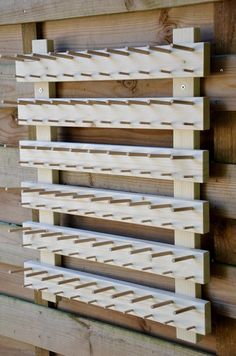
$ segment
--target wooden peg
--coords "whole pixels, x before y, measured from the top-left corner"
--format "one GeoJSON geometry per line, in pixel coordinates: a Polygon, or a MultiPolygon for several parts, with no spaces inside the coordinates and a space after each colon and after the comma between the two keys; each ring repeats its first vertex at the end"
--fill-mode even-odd
{"type": "Polygon", "coordinates": [[[83,215],[90,215],[97,214],[93,211],[88,211],[83,213],[85,214],[83,215]]]}
{"type": "Polygon", "coordinates": [[[113,245],[114,243],[114,242],[110,240],[111,241],[99,241],[92,244],[92,247],[97,247],[109,245],[113,245]]]}
{"type": "Polygon", "coordinates": [[[111,204],[118,204],[125,203],[129,203],[133,200],[130,199],[122,198],[115,198],[117,199],[113,199],[108,202],[111,204]]]}
{"type": "Polygon", "coordinates": [[[52,210],[59,210],[63,208],[60,206],[54,206],[49,208],[52,210]]]}
{"type": "Polygon", "coordinates": [[[49,247],[47,246],[40,246],[35,249],[40,250],[46,249],[49,247]]]}
{"type": "Polygon", "coordinates": [[[114,215],[110,213],[107,214],[103,214],[102,217],[112,217],[114,215]]]}
{"type": "Polygon", "coordinates": [[[169,106],[171,105],[171,101],[163,100],[153,99],[151,99],[149,100],[150,104],[161,105],[165,105],[169,106]]]}
{"type": "Polygon", "coordinates": [[[106,305],[105,308],[108,309],[116,306],[114,305],[116,304],[108,304],[110,305],[106,305]]]}
{"type": "Polygon", "coordinates": [[[179,155],[175,154],[177,155],[171,155],[171,159],[177,159],[175,160],[179,159],[178,160],[190,159],[194,159],[195,157],[191,155],[179,155]]]}
{"type": "Polygon", "coordinates": [[[128,309],[123,312],[126,314],[133,313],[134,311],[134,309],[128,309]]]}
{"type": "Polygon", "coordinates": [[[165,300],[167,301],[158,302],[152,305],[151,304],[151,309],[154,309],[162,307],[168,305],[172,304],[175,302],[172,300],[165,300]]]}
{"type": "Polygon", "coordinates": [[[92,242],[96,241],[96,238],[85,238],[83,239],[79,239],[74,241],[75,244],[79,244],[84,243],[92,242]]]}
{"type": "Polygon", "coordinates": [[[188,126],[194,126],[195,124],[196,123],[184,122],[183,121],[183,125],[188,126]]]}
{"type": "Polygon", "coordinates": [[[121,49],[123,50],[118,49],[108,48],[105,50],[109,53],[120,55],[127,56],[131,55],[130,54],[128,51],[121,49]]]}
{"type": "Polygon", "coordinates": [[[119,245],[112,247],[111,247],[110,251],[113,251],[111,252],[121,250],[129,248],[131,248],[134,246],[131,244],[122,244],[124,245],[119,245]]]}
{"type": "Polygon", "coordinates": [[[153,172],[149,171],[140,171],[140,174],[144,174],[147,175],[148,174],[149,175],[153,172]]]}
{"type": "Polygon", "coordinates": [[[174,323],[174,320],[168,320],[163,323],[166,325],[168,325],[174,323]]]}
{"type": "Polygon", "coordinates": [[[29,77],[34,78],[41,78],[41,76],[40,75],[36,75],[30,74],[29,77]]]}
{"type": "Polygon", "coordinates": [[[119,71],[118,74],[128,76],[130,75],[130,73],[121,71],[119,71]]]}
{"type": "Polygon", "coordinates": [[[67,254],[70,256],[80,255],[79,254],[79,252],[73,252],[71,253],[67,254]]]}
{"type": "Polygon", "coordinates": [[[92,77],[92,74],[90,73],[80,73],[81,76],[90,77],[92,77]]]}
{"type": "Polygon", "coordinates": [[[44,204],[36,204],[35,207],[38,208],[46,207],[46,205],[44,204]]]}
{"type": "Polygon", "coordinates": [[[126,217],[121,217],[121,220],[125,221],[126,220],[131,220],[134,218],[130,216],[124,216],[126,217]]]}
{"type": "Polygon", "coordinates": [[[151,125],[151,122],[149,121],[140,121],[139,124],[144,125],[151,125]]]}
{"type": "Polygon", "coordinates": [[[178,212],[187,211],[194,210],[194,207],[192,206],[188,206],[186,207],[178,207],[174,208],[174,206],[171,210],[174,212],[178,212]]]}
{"type": "Polygon", "coordinates": [[[162,276],[163,275],[173,274],[173,271],[169,270],[162,272],[162,276]]]}
{"type": "Polygon", "coordinates": [[[106,171],[104,172],[108,171],[112,171],[112,168],[101,168],[101,171],[106,171]]]}
{"type": "Polygon", "coordinates": [[[154,258],[162,257],[166,256],[173,255],[173,252],[171,251],[165,251],[161,252],[155,252],[151,254],[151,257],[154,258]]]}
{"type": "Polygon", "coordinates": [[[165,222],[160,224],[162,225],[160,226],[166,226],[173,225],[172,222],[165,222]]]}
{"type": "Polygon", "coordinates": [[[159,204],[154,204],[150,206],[150,209],[158,209],[171,208],[172,206],[172,204],[168,203],[161,203],[159,204]]]}
{"type": "Polygon", "coordinates": [[[190,51],[191,52],[195,51],[195,48],[193,47],[186,46],[178,44],[171,44],[171,47],[175,49],[186,51],[190,51]]]}
{"type": "Polygon", "coordinates": [[[146,75],[150,75],[150,71],[139,70],[139,73],[142,74],[146,75]]]}
{"type": "Polygon", "coordinates": [[[151,203],[150,201],[142,200],[140,201],[131,201],[129,204],[129,206],[139,206],[146,205],[150,205],[151,203]]]}
{"type": "Polygon", "coordinates": [[[66,53],[72,55],[74,57],[90,58],[92,57],[90,54],[83,52],[70,51],[66,51],[66,53]]]}
{"type": "Polygon", "coordinates": [[[143,296],[137,297],[132,299],[131,302],[132,303],[136,303],[144,301],[150,299],[154,298],[153,297],[152,295],[145,295],[143,296]]]}
{"type": "Polygon", "coordinates": [[[101,72],[97,73],[102,76],[110,77],[111,74],[109,73],[101,72]]]}
{"type": "Polygon", "coordinates": [[[107,124],[111,124],[113,122],[110,120],[101,120],[101,123],[107,124]]]}
{"type": "Polygon", "coordinates": [[[112,299],[114,299],[126,296],[132,294],[134,294],[134,291],[132,290],[128,290],[124,291],[118,292],[112,295],[111,296],[112,299]]]}
{"type": "Polygon", "coordinates": [[[36,271],[34,272],[33,272],[26,274],[25,278],[26,277],[32,277],[44,274],[47,274],[49,272],[47,271],[36,271]]]}
{"type": "Polygon", "coordinates": [[[188,105],[193,105],[196,103],[193,101],[185,100],[173,99],[172,102],[173,104],[188,105]]]}
{"type": "Polygon", "coordinates": [[[95,260],[96,263],[97,261],[97,256],[93,255],[94,256],[87,256],[86,259],[89,260],[95,260]]]}
{"type": "Polygon", "coordinates": [[[122,264],[123,267],[128,267],[133,265],[133,263],[130,262],[122,264]]]}
{"type": "Polygon", "coordinates": [[[184,313],[189,311],[197,309],[196,308],[196,307],[192,305],[192,306],[185,307],[178,309],[174,311],[173,312],[174,315],[176,315],[184,313]]]}
{"type": "Polygon", "coordinates": [[[76,209],[68,209],[67,211],[68,213],[77,212],[80,210],[76,209]]]}
{"type": "Polygon", "coordinates": [[[50,74],[46,74],[46,77],[55,78],[57,78],[57,75],[50,74]]]}
{"type": "Polygon", "coordinates": [[[161,173],[161,176],[172,176],[172,173],[171,173],[165,172],[167,173],[161,173]]]}
{"type": "Polygon", "coordinates": [[[102,293],[110,290],[114,290],[116,288],[113,286],[105,286],[107,287],[103,287],[93,290],[94,295],[95,294],[102,293]]]}
{"type": "Polygon", "coordinates": [[[60,58],[68,59],[72,59],[75,58],[71,55],[67,53],[63,53],[49,52],[49,54],[55,57],[60,58]]]}
{"type": "Polygon", "coordinates": [[[128,101],[124,100],[109,99],[107,102],[111,105],[129,105],[128,101]]]}
{"type": "Polygon", "coordinates": [[[151,51],[155,51],[163,53],[169,54],[173,51],[169,49],[156,46],[149,46],[149,48],[151,51]]]}
{"type": "Polygon", "coordinates": [[[114,262],[114,259],[106,259],[108,260],[104,260],[103,263],[107,263],[114,262]]]}
{"type": "Polygon", "coordinates": [[[41,281],[46,281],[59,278],[63,277],[63,274],[57,274],[48,276],[42,278],[41,281]]]}
{"type": "Polygon", "coordinates": [[[152,251],[152,248],[148,247],[144,247],[142,248],[138,248],[130,251],[131,256],[132,255],[141,253],[145,252],[149,252],[152,251]]]}
{"type": "Polygon", "coordinates": [[[128,47],[128,51],[141,54],[148,55],[150,54],[149,50],[146,50],[134,47],[128,47]]]}
{"type": "Polygon", "coordinates": [[[62,232],[49,232],[41,234],[41,238],[46,237],[51,237],[58,236],[62,235],[62,232]]]}
{"type": "Polygon", "coordinates": [[[35,289],[38,291],[48,290],[48,287],[42,287],[40,288],[35,289]]]}
{"type": "Polygon", "coordinates": [[[75,296],[71,296],[69,299],[71,300],[76,299],[82,297],[79,295],[73,295],[75,296]]]}
{"type": "Polygon", "coordinates": [[[43,233],[47,231],[46,229],[39,229],[33,230],[31,229],[30,231],[26,231],[24,234],[26,235],[39,234],[43,233]]]}
{"type": "Polygon", "coordinates": [[[93,304],[98,302],[96,301],[98,300],[95,299],[91,300],[87,302],[89,304],[93,304]]]}
{"type": "Polygon", "coordinates": [[[160,69],[160,72],[163,73],[171,74],[171,71],[169,70],[164,69],[160,69]]]}
{"type": "Polygon", "coordinates": [[[143,266],[142,271],[152,270],[154,268],[151,266],[146,266],[148,267],[144,267],[143,266]]]}
{"type": "Polygon", "coordinates": [[[22,231],[22,232],[26,231],[31,230],[31,227],[18,227],[14,228],[10,228],[8,231],[9,233],[18,232],[22,231]]]}
{"type": "Polygon", "coordinates": [[[52,293],[56,296],[62,294],[64,294],[64,291],[60,291],[52,293]]]}
{"type": "Polygon", "coordinates": [[[80,284],[74,287],[76,289],[87,288],[88,287],[97,285],[97,282],[93,282],[95,281],[91,282],[87,282],[82,284],[80,284]]]}
{"type": "Polygon", "coordinates": [[[54,56],[48,54],[34,53],[32,54],[32,58],[33,58],[37,60],[37,58],[42,59],[52,60],[56,60],[57,58],[54,56]]]}
{"type": "Polygon", "coordinates": [[[23,285],[24,288],[31,287],[34,285],[31,283],[29,284],[27,284],[23,285]]]}
{"type": "Polygon", "coordinates": [[[73,78],[74,76],[74,74],[65,73],[61,74],[66,77],[73,78]]]}
{"type": "Polygon", "coordinates": [[[21,79],[25,79],[25,76],[19,75],[15,75],[15,78],[19,79],[17,78],[21,79]]]}
{"type": "Polygon", "coordinates": [[[189,331],[197,328],[195,327],[197,326],[188,326],[190,327],[186,327],[185,330],[189,331]]]}
{"type": "Polygon", "coordinates": [[[24,268],[19,268],[11,270],[8,271],[9,274],[21,273],[22,272],[32,271],[32,267],[26,267],[24,268]]]}
{"type": "Polygon", "coordinates": [[[195,276],[192,275],[184,277],[184,280],[190,280],[195,278],[195,276]]]}
{"type": "Polygon", "coordinates": [[[172,122],[167,122],[163,121],[162,120],[161,125],[171,126],[172,124],[172,122]]]}
{"type": "Polygon", "coordinates": [[[61,249],[54,249],[50,251],[53,253],[56,253],[64,251],[61,249]]]}
{"type": "Polygon", "coordinates": [[[194,70],[192,69],[184,68],[183,71],[186,72],[190,73],[194,73],[194,70]]]}
{"type": "Polygon", "coordinates": [[[27,244],[22,244],[22,247],[28,247],[33,245],[30,243],[25,243],[27,244]]]}
{"type": "Polygon", "coordinates": [[[183,229],[186,230],[193,229],[195,227],[192,225],[188,225],[190,226],[184,226],[183,229]]]}
{"type": "Polygon", "coordinates": [[[148,319],[153,318],[153,314],[148,314],[143,316],[144,319],[148,319]]]}
{"type": "Polygon", "coordinates": [[[185,255],[187,256],[182,256],[173,258],[172,261],[172,262],[176,263],[174,262],[179,262],[191,259],[195,259],[195,256],[193,255],[185,255]]]}
{"type": "Polygon", "coordinates": [[[96,50],[87,50],[87,53],[91,55],[106,57],[110,57],[110,54],[105,52],[103,52],[96,50]]]}
{"type": "Polygon", "coordinates": [[[151,223],[153,221],[150,219],[145,219],[140,221],[143,223],[151,223]]]}

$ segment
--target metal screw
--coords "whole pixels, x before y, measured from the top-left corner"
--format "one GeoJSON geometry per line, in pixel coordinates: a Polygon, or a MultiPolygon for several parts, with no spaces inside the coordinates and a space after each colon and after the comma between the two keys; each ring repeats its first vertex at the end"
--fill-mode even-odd
{"type": "Polygon", "coordinates": [[[186,87],[183,83],[181,86],[182,91],[183,90],[187,89],[186,88],[186,87]]]}
{"type": "Polygon", "coordinates": [[[41,88],[43,87],[39,88],[39,93],[42,94],[43,92],[43,88],[41,88]]]}

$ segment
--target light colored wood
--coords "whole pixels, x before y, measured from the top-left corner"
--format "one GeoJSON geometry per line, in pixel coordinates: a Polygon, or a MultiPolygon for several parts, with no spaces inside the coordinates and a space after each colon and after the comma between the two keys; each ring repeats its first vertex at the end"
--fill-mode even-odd
{"type": "Polygon", "coordinates": [[[63,126],[67,127],[71,126],[84,127],[136,128],[155,129],[164,129],[201,130],[209,128],[209,102],[207,98],[190,98],[186,101],[177,97],[166,98],[145,97],[147,98],[126,98],[114,99],[108,98],[100,99],[96,99],[96,103],[92,105],[92,99],[87,98],[85,99],[62,99],[58,100],[54,99],[40,102],[33,99],[18,99],[18,112],[19,124],[26,125],[30,125],[63,126]],[[180,101],[175,103],[176,99],[180,101]],[[130,103],[128,106],[124,103],[130,103]],[[189,103],[194,105],[187,105],[189,103]]]}
{"type": "MultiPolygon", "coordinates": [[[[186,97],[199,96],[200,92],[200,78],[192,78],[185,80],[185,78],[173,79],[173,95],[177,95],[186,97]]],[[[174,130],[174,147],[179,148],[183,147],[188,148],[200,148],[200,136],[199,132],[191,131],[187,134],[178,130],[174,130]]],[[[191,183],[185,184],[179,180],[174,182],[174,197],[181,197],[195,199],[200,197],[200,188],[198,183],[191,183]]],[[[200,28],[188,28],[184,29],[175,29],[173,32],[173,42],[179,44],[183,44],[187,41],[198,42],[200,39],[200,28]]],[[[191,232],[186,232],[183,234],[178,231],[175,231],[175,244],[178,245],[186,246],[195,248],[200,246],[200,236],[191,232]]],[[[201,289],[200,285],[192,283],[188,281],[175,281],[175,291],[180,293],[200,297],[201,295],[201,289]]],[[[177,328],[177,337],[192,342],[197,342],[199,338],[197,334],[191,333],[187,330],[183,331],[177,328]]],[[[203,61],[204,61],[203,66],[209,70],[209,64],[210,58],[209,53],[209,49],[207,49],[203,61]]],[[[209,220],[209,215],[204,216],[206,220],[209,220]]],[[[210,324],[210,320],[206,322],[210,324]]],[[[206,268],[210,268],[207,265],[206,268]]]]}
{"type": "Polygon", "coordinates": [[[203,335],[208,334],[210,331],[207,321],[210,316],[209,302],[198,299],[162,291],[130,283],[122,282],[118,280],[106,278],[82,272],[78,272],[58,267],[52,267],[52,265],[38,263],[29,261],[24,264],[25,267],[32,267],[32,271],[47,271],[47,275],[43,277],[36,275],[31,276],[30,272],[24,272],[24,284],[34,289],[38,290],[41,288],[48,288],[48,293],[54,295],[60,291],[62,296],[69,299],[78,300],[89,304],[94,302],[98,307],[106,308],[107,305],[114,304],[114,309],[122,313],[126,313],[131,308],[131,314],[145,319],[145,315],[152,314],[151,319],[160,323],[166,324],[166,320],[174,320],[170,323],[175,326],[185,330],[189,326],[195,325],[194,330],[203,335]],[[133,290],[133,296],[124,296],[116,298],[112,295],[128,290],[133,290]],[[145,295],[151,295],[152,297],[137,303],[130,302],[134,298],[139,298],[145,295]],[[62,284],[58,284],[61,280],[74,278],[77,277],[81,280],[62,284]],[[184,312],[184,307],[194,307],[189,311],[184,312]],[[166,300],[171,301],[164,306],[162,305],[166,300]],[[183,312],[180,311],[183,307],[183,312]]]}
{"type": "MultiPolygon", "coordinates": [[[[55,85],[52,83],[42,82],[44,83],[35,83],[34,88],[35,98],[48,98],[55,95],[55,85]]],[[[48,40],[33,40],[32,45],[32,51],[39,53],[46,53],[53,50],[53,42],[48,40]]],[[[45,171],[38,168],[38,181],[41,182],[54,183],[58,182],[58,172],[49,169],[45,171]]],[[[55,129],[46,126],[44,127],[36,127],[36,139],[43,140],[52,140],[55,135],[55,129]]],[[[41,251],[40,256],[40,261],[45,263],[49,263],[55,265],[59,265],[61,260],[59,256],[52,253],[41,251]]],[[[58,222],[58,215],[53,212],[43,211],[39,211],[39,221],[41,222],[53,224],[58,222]]],[[[56,296],[52,299],[50,295],[49,299],[46,291],[41,293],[42,299],[48,300],[56,303],[56,296]]]]}
{"type": "MultiPolygon", "coordinates": [[[[176,48],[169,45],[154,47],[162,49],[159,51],[153,50],[151,46],[139,47],[134,47],[138,50],[147,52],[148,55],[141,54],[136,52],[130,52],[130,56],[125,56],[114,53],[107,53],[105,49],[101,51],[97,51],[97,53],[106,53],[109,57],[105,57],[94,54],[89,54],[89,59],[83,57],[87,55],[87,51],[73,52],[72,59],[54,57],[48,53],[44,58],[35,57],[39,59],[34,61],[32,55],[32,60],[16,60],[16,79],[20,82],[38,82],[47,81],[51,82],[62,81],[79,81],[104,80],[104,76],[100,74],[105,72],[109,74],[105,80],[145,79],[185,77],[200,77],[209,74],[208,68],[204,66],[205,51],[208,51],[208,43],[199,43],[185,42],[183,48],[176,48]],[[36,72],[39,78],[33,78],[29,75],[36,72]],[[71,78],[62,74],[70,72],[71,78]],[[193,72],[189,73],[186,69],[193,68],[193,72]],[[163,50],[167,50],[171,53],[163,53],[163,50]]],[[[34,49],[35,56],[40,52],[40,47],[39,50],[34,49]]],[[[126,46],[123,50],[127,50],[126,46]]],[[[60,55],[65,55],[65,52],[60,55]]]]}
{"type": "Polygon", "coordinates": [[[108,221],[124,221],[123,217],[132,217],[125,222],[129,223],[135,223],[143,225],[161,227],[166,229],[189,230],[198,233],[204,233],[209,231],[209,220],[204,218],[207,216],[209,207],[208,202],[204,201],[196,200],[189,201],[189,200],[178,199],[153,195],[119,192],[112,190],[77,187],[79,186],[52,185],[40,183],[35,184],[26,182],[28,183],[22,183],[22,187],[32,188],[33,189],[38,188],[45,189],[45,192],[22,192],[22,203],[24,207],[39,209],[42,211],[50,211],[56,208],[58,212],[81,216],[86,216],[90,211],[93,218],[99,218],[108,221]],[[56,192],[74,193],[74,195],[66,196],[56,196],[56,192]],[[147,205],[140,205],[132,204],[144,200],[151,203],[147,205]],[[94,201],[93,197],[108,197],[108,200],[94,201]],[[187,208],[176,212],[174,208],[183,208],[187,208]],[[39,203],[40,207],[36,207],[39,203]],[[151,220],[146,222],[146,219],[151,220]]]}
{"type": "Polygon", "coordinates": [[[95,256],[94,260],[97,262],[119,267],[125,267],[124,265],[128,260],[132,265],[127,268],[130,270],[144,271],[158,275],[162,275],[164,271],[169,270],[173,272],[166,277],[185,279],[202,284],[209,282],[209,253],[206,251],[193,249],[179,248],[172,245],[142,240],[136,240],[131,238],[79,229],[74,229],[29,222],[27,222],[22,225],[32,229],[30,236],[23,233],[23,244],[29,245],[28,249],[37,249],[41,246],[46,246],[45,251],[51,252],[55,249],[59,250],[58,254],[86,260],[91,256],[95,256]],[[193,255],[195,258],[177,263],[173,262],[174,257],[193,255]],[[37,233],[37,230],[43,230],[47,229],[47,233],[37,233]],[[131,248],[121,249],[124,245],[129,245],[131,248]],[[122,247],[115,251],[116,246],[122,247]],[[82,243],[74,244],[81,241],[82,243]],[[122,254],[119,253],[122,249],[122,254]]]}
{"type": "Polygon", "coordinates": [[[39,141],[20,141],[20,163],[24,166],[56,170],[61,170],[98,173],[105,174],[131,176],[172,180],[177,179],[181,181],[192,182],[203,182],[207,180],[209,176],[209,168],[208,151],[198,150],[170,149],[126,146],[112,145],[62,143],[39,141]]]}

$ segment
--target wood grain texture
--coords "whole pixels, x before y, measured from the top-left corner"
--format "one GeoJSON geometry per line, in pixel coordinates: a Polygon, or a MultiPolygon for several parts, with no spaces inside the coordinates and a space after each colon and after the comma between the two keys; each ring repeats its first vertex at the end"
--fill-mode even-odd
{"type": "Polygon", "coordinates": [[[6,356],[35,356],[34,349],[33,345],[28,344],[17,341],[6,337],[0,336],[0,354],[6,356]]]}
{"type": "Polygon", "coordinates": [[[170,0],[167,2],[164,0],[154,0],[146,2],[141,0],[133,1],[128,0],[111,2],[106,0],[100,1],[99,8],[94,0],[86,1],[87,2],[82,1],[68,0],[67,5],[62,1],[51,0],[46,3],[43,1],[31,0],[26,3],[17,3],[12,0],[8,1],[7,3],[1,0],[0,4],[1,10],[0,25],[30,22],[39,22],[64,18],[68,18],[94,16],[107,14],[124,13],[138,11],[155,10],[153,9],[165,8],[195,4],[197,4],[220,1],[218,0],[170,0]]]}
{"type": "Polygon", "coordinates": [[[126,330],[99,322],[90,320],[65,313],[61,311],[46,308],[42,306],[36,305],[5,296],[1,296],[1,313],[2,317],[5,321],[1,328],[1,335],[8,337],[14,337],[14,339],[29,343],[55,352],[59,352],[65,355],[72,356],[78,356],[78,350],[80,355],[87,356],[91,355],[91,349],[94,356],[109,355],[111,354],[115,356],[122,355],[129,355],[134,354],[140,356],[145,353],[147,356],[155,354],[166,356],[174,351],[175,355],[193,355],[206,354],[171,344],[149,336],[145,336],[132,331],[126,330]],[[48,333],[53,331],[54,337],[49,337],[48,333]],[[47,329],[43,326],[47,324],[47,329]]]}

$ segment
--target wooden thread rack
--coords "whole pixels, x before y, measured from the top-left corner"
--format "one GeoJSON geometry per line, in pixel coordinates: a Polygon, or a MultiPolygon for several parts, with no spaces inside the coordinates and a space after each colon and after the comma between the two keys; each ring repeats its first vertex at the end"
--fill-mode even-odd
{"type": "Polygon", "coordinates": [[[16,81],[21,82],[34,82],[35,98],[20,98],[15,101],[5,100],[5,104],[18,106],[19,125],[36,125],[36,141],[20,141],[20,163],[24,166],[35,167],[38,171],[38,183],[22,183],[22,206],[39,210],[39,223],[27,222],[23,224],[23,247],[41,250],[40,263],[26,261],[25,268],[11,272],[25,271],[25,287],[34,289],[40,299],[56,302],[58,296],[133,315],[175,327],[178,338],[191,342],[198,342],[199,336],[211,332],[210,303],[201,300],[201,284],[209,282],[209,253],[200,249],[200,235],[209,231],[209,202],[199,200],[200,194],[199,184],[207,180],[209,173],[208,151],[200,150],[199,131],[209,129],[209,100],[200,96],[200,78],[209,74],[210,61],[209,44],[200,42],[199,29],[188,28],[173,30],[173,43],[165,46],[154,45],[59,52],[54,51],[52,41],[42,40],[33,41],[33,53],[0,56],[2,59],[16,60],[16,81]],[[139,98],[55,98],[55,81],[79,81],[150,79],[173,78],[173,96],[162,98],[151,97],[139,98]],[[173,129],[174,148],[156,148],[57,142],[55,128],[60,126],[150,129],[173,129]],[[59,170],[174,180],[174,197],[160,197],[155,195],[120,192],[109,190],[59,185],[59,170]],[[59,213],[69,214],[125,223],[132,223],[174,230],[176,245],[170,245],[78,229],[59,227],[59,213]],[[60,255],[69,256],[122,268],[156,274],[175,279],[175,294],[128,283],[64,269],[52,265],[60,265],[60,255]]]}

